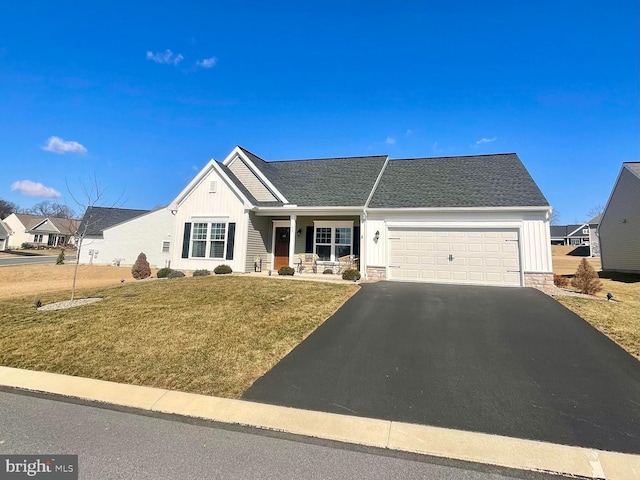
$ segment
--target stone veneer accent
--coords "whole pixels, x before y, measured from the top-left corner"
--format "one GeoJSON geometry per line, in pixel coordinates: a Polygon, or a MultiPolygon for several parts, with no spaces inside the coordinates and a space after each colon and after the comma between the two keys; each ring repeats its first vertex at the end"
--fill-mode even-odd
{"type": "Polygon", "coordinates": [[[554,288],[554,282],[553,273],[525,273],[524,276],[525,283],[525,287],[531,287],[539,289],[543,291],[549,287],[554,288]]]}
{"type": "Polygon", "coordinates": [[[386,279],[386,268],[384,267],[376,267],[368,266],[366,269],[367,279],[370,280],[382,280],[386,279]]]}

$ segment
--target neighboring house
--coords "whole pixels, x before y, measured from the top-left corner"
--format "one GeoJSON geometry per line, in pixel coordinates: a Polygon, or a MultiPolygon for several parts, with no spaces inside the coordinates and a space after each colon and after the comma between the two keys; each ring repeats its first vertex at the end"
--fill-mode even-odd
{"type": "Polygon", "coordinates": [[[133,265],[140,252],[145,253],[150,266],[162,267],[169,266],[174,241],[172,236],[175,229],[175,217],[165,208],[154,210],[141,210],[99,207],[88,207],[84,215],[78,231],[84,235],[80,251],[80,263],[87,264],[116,265],[133,265]]]}
{"type": "Polygon", "coordinates": [[[17,214],[13,213],[3,220],[5,224],[11,231],[8,240],[7,248],[21,248],[22,244],[27,243],[37,247],[51,247],[62,246],[74,243],[74,236],[79,224],[79,220],[23,214],[17,214]]]}
{"type": "Polygon", "coordinates": [[[590,240],[589,229],[589,223],[584,223],[582,224],[560,225],[553,225],[550,227],[551,239],[551,244],[554,245],[576,246],[585,245],[589,245],[590,240]]]}
{"type": "Polygon", "coordinates": [[[240,147],[235,147],[222,163],[211,160],[167,207],[176,218],[175,239],[179,240],[172,253],[171,267],[186,270],[211,269],[220,264],[229,264],[236,273],[254,271],[256,259],[264,269],[277,270],[281,265],[297,266],[315,258],[321,268],[347,256],[358,257],[356,265],[365,277],[392,280],[522,286],[549,284],[553,282],[549,224],[551,207],[515,153],[506,154],[391,160],[386,156],[349,157],[307,160],[266,161],[240,147]]]}
{"type": "Polygon", "coordinates": [[[590,255],[593,257],[600,257],[600,244],[598,231],[598,227],[602,217],[602,214],[600,214],[588,221],[589,231],[589,237],[590,255]]]}
{"type": "Polygon", "coordinates": [[[640,162],[628,162],[623,164],[601,219],[598,230],[600,241],[600,254],[603,270],[633,273],[640,273],[640,162]]]}
{"type": "Polygon", "coordinates": [[[0,222],[0,251],[4,251],[7,247],[8,240],[10,233],[10,229],[6,226],[4,224],[1,220],[0,222]]]}

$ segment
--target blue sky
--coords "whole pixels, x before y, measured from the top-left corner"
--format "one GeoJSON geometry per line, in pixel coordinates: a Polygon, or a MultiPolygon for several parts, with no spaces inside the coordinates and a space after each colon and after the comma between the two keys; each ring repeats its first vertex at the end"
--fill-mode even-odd
{"type": "Polygon", "coordinates": [[[77,196],[94,175],[106,192],[103,203],[129,208],[149,208],[170,202],[210,158],[223,159],[237,143],[268,160],[378,154],[397,158],[517,152],[564,223],[583,220],[594,205],[606,203],[622,162],[640,160],[639,55],[639,8],[637,0],[590,1],[378,2],[140,2],[13,2],[0,18],[0,197],[26,207],[60,194],[59,200],[74,207],[66,183],[77,196]]]}

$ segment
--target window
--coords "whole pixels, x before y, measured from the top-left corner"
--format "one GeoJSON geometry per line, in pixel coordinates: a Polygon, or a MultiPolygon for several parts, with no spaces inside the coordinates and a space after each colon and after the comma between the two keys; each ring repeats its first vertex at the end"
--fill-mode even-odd
{"type": "Polygon", "coordinates": [[[353,222],[315,222],[315,252],[318,256],[318,260],[323,261],[336,261],[341,257],[352,254],[353,230],[353,222]]]}
{"type": "Polygon", "coordinates": [[[226,224],[222,223],[212,223],[211,226],[210,247],[209,258],[224,258],[224,250],[226,231],[226,224]]]}
{"type": "MultiPolygon", "coordinates": [[[[226,235],[226,223],[194,223],[193,226],[191,257],[200,258],[224,258],[226,235]]],[[[164,243],[163,250],[164,252],[164,243]]]]}
{"type": "Polygon", "coordinates": [[[589,230],[587,229],[583,229],[582,232],[582,234],[587,235],[589,234],[589,230]]]}
{"type": "Polygon", "coordinates": [[[162,244],[162,253],[169,253],[170,251],[170,241],[163,241],[162,244]]]}
{"type": "Polygon", "coordinates": [[[43,235],[41,234],[35,234],[34,237],[34,243],[42,243],[43,239],[43,235]]]}

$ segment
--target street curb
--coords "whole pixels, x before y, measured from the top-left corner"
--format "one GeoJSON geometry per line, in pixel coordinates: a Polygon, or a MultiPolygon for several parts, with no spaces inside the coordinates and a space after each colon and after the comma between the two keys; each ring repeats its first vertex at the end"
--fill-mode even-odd
{"type": "Polygon", "coordinates": [[[4,367],[0,367],[0,386],[81,399],[165,414],[173,414],[216,422],[262,429],[352,444],[523,470],[560,474],[589,479],[638,480],[640,476],[640,456],[536,441],[383,420],[312,411],[208,396],[57,374],[4,367]]]}

